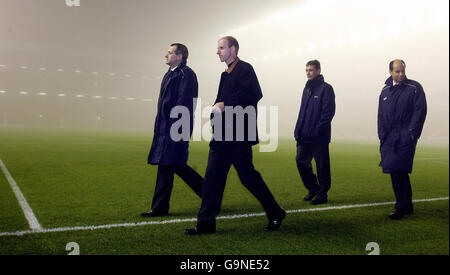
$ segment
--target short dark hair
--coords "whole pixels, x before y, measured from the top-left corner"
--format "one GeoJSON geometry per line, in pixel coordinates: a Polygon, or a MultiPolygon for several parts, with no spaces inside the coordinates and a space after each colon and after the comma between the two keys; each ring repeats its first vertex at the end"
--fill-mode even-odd
{"type": "Polygon", "coordinates": [[[398,59],[391,61],[389,64],[389,70],[392,71],[393,71],[393,66],[396,61],[398,61],[402,63],[404,67],[405,68],[406,68],[406,64],[403,60],[398,59]]]}
{"type": "Polygon", "coordinates": [[[183,59],[183,62],[187,62],[187,61],[189,54],[188,49],[185,45],[178,43],[174,43],[170,45],[172,46],[176,46],[178,48],[175,51],[176,56],[181,54],[183,59]]]}
{"type": "Polygon", "coordinates": [[[236,50],[236,54],[238,54],[239,48],[239,44],[236,38],[235,38],[231,36],[227,36],[223,37],[218,41],[223,40],[227,40],[229,48],[230,47],[235,46],[236,50]]]}
{"type": "Polygon", "coordinates": [[[314,66],[316,70],[321,70],[321,66],[319,61],[317,60],[312,60],[308,62],[307,62],[306,66],[314,66]]]}

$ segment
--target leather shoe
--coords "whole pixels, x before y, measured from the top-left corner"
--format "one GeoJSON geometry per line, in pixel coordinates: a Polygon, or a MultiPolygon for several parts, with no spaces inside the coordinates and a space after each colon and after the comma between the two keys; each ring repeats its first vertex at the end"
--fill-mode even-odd
{"type": "Polygon", "coordinates": [[[325,198],[323,199],[315,199],[311,201],[311,204],[314,205],[324,204],[328,202],[329,201],[325,198]]]}
{"type": "Polygon", "coordinates": [[[395,209],[389,214],[389,218],[394,220],[398,220],[402,219],[405,214],[405,211],[401,210],[397,210],[395,209]]]}
{"type": "Polygon", "coordinates": [[[187,235],[196,235],[207,234],[211,234],[216,232],[216,228],[215,224],[208,224],[203,223],[199,224],[193,228],[189,229],[185,229],[184,234],[187,235]]]}
{"type": "Polygon", "coordinates": [[[282,212],[276,217],[270,220],[268,225],[265,228],[264,226],[264,231],[268,231],[267,232],[271,231],[275,231],[279,229],[281,225],[282,221],[286,216],[286,212],[282,209],[282,212]]]}
{"type": "Polygon", "coordinates": [[[169,214],[167,213],[159,213],[151,211],[150,212],[140,213],[141,217],[147,218],[156,217],[165,216],[169,214]]]}
{"type": "Polygon", "coordinates": [[[311,193],[311,192],[306,196],[305,196],[303,200],[306,201],[311,201],[316,195],[315,193],[311,193]]]}

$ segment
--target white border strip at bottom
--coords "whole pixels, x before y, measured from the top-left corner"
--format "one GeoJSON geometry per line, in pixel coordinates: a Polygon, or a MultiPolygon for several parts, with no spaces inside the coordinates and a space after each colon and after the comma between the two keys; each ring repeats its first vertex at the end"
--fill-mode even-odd
{"type": "MultiPolygon", "coordinates": [[[[105,229],[125,227],[133,227],[151,225],[156,225],[176,223],[192,222],[196,222],[197,218],[188,218],[186,219],[179,219],[133,223],[111,224],[107,225],[89,226],[67,227],[23,231],[13,232],[6,232],[0,233],[0,236],[20,236],[30,234],[60,232],[91,230],[105,229]]],[[[285,212],[290,213],[298,213],[322,211],[335,210],[340,210],[354,208],[372,207],[376,206],[389,205],[394,205],[396,202],[379,202],[381,203],[360,204],[339,206],[316,208],[301,209],[295,210],[289,210],[285,212]]],[[[265,213],[251,213],[249,214],[244,214],[225,216],[220,216],[216,219],[236,219],[254,217],[261,216],[265,216],[265,213]]],[[[443,197],[441,198],[437,198],[413,200],[414,203],[423,202],[439,201],[444,200],[449,200],[449,197],[443,197]]]]}

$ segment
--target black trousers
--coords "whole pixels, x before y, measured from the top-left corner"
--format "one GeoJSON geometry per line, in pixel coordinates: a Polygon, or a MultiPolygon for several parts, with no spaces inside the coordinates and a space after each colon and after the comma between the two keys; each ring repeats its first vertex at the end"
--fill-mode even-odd
{"type": "Polygon", "coordinates": [[[242,183],[262,205],[269,219],[271,219],[279,215],[282,211],[263,179],[259,172],[255,170],[252,161],[252,147],[249,145],[228,145],[223,147],[211,147],[209,152],[208,163],[205,175],[205,182],[203,190],[203,195],[201,207],[198,216],[198,226],[205,225],[215,225],[215,219],[220,211],[222,200],[227,178],[231,165],[234,166],[242,183]]]}
{"type": "Polygon", "coordinates": [[[173,188],[174,174],[177,174],[180,178],[184,180],[189,187],[201,198],[202,196],[202,191],[204,183],[204,179],[193,169],[189,165],[181,166],[177,166],[159,165],[157,175],[156,185],[151,208],[153,212],[163,214],[168,213],[169,209],[169,202],[173,188]]]}
{"type": "Polygon", "coordinates": [[[400,211],[409,210],[413,210],[412,197],[412,190],[408,173],[404,172],[393,172],[389,175],[391,175],[392,184],[396,198],[396,202],[395,209],[400,211]]]}
{"type": "Polygon", "coordinates": [[[316,199],[327,199],[327,193],[331,187],[330,157],[329,156],[329,143],[319,144],[303,144],[297,143],[297,152],[296,161],[298,170],[305,187],[313,194],[316,194],[316,199]],[[315,159],[317,172],[317,177],[313,172],[312,164],[311,163],[313,158],[315,159]]]}

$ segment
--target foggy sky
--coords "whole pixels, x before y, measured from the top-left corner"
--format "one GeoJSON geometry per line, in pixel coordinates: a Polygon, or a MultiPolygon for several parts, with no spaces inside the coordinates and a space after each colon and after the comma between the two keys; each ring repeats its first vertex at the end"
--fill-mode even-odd
{"type": "Polygon", "coordinates": [[[191,0],[160,1],[142,0],[81,0],[81,7],[67,7],[64,0],[0,0],[0,92],[0,124],[15,124],[57,126],[61,124],[61,117],[80,116],[99,118],[98,124],[106,128],[137,128],[152,129],[161,78],[168,69],[164,57],[171,42],[180,42],[188,46],[190,53],[188,64],[196,73],[199,81],[199,95],[204,106],[212,104],[216,96],[220,74],[225,68],[216,55],[217,40],[223,35],[234,35],[240,43],[240,58],[254,65],[264,96],[258,106],[278,106],[279,136],[292,137],[300,105],[301,93],[306,81],[304,69],[306,62],[313,59],[321,60],[324,79],[333,86],[336,96],[336,115],[332,124],[333,137],[339,139],[349,138],[365,140],[377,138],[376,125],[378,97],[388,74],[388,62],[399,57],[407,63],[406,73],[408,77],[420,82],[424,88],[429,105],[422,140],[448,142],[449,124],[449,22],[448,0],[414,1],[343,1],[321,0],[298,1],[252,0],[239,1],[191,0]]]}

